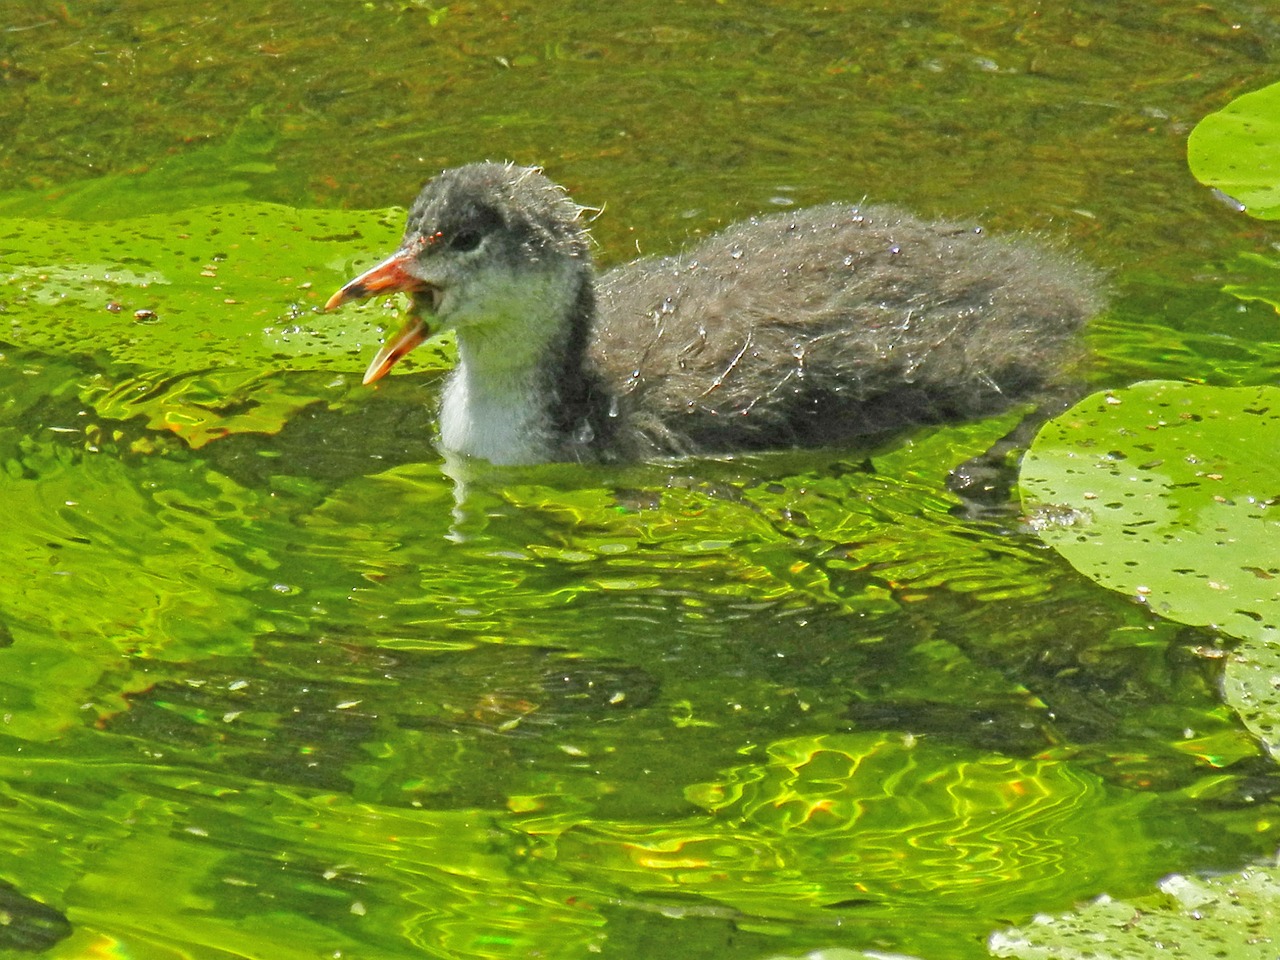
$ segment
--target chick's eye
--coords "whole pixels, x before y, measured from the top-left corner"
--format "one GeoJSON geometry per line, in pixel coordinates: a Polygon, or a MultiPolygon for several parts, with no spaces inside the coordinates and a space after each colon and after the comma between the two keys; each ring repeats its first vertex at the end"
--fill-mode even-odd
{"type": "Polygon", "coordinates": [[[464,229],[453,235],[449,242],[450,249],[463,252],[474,250],[479,246],[482,239],[482,234],[478,230],[464,229]]]}

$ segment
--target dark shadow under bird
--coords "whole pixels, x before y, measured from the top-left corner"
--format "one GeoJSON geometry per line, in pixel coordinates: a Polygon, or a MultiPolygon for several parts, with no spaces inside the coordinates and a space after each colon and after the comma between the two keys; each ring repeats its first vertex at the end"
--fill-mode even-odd
{"type": "Polygon", "coordinates": [[[991,415],[1049,388],[1079,353],[1079,332],[1103,304],[1097,272],[1032,240],[994,238],[975,227],[923,220],[887,205],[833,204],[757,217],[736,224],[675,256],[637,260],[596,277],[582,208],[536,168],[479,162],[445,171],[426,185],[409,212],[404,240],[395,253],[333,294],[326,308],[381,293],[403,291],[411,300],[407,325],[385,343],[365,374],[365,383],[379,379],[406,353],[442,329],[455,331],[459,358],[440,399],[440,442],[443,451],[508,465],[571,460],[593,461],[755,450],[879,437],[917,425],[991,415]]]}

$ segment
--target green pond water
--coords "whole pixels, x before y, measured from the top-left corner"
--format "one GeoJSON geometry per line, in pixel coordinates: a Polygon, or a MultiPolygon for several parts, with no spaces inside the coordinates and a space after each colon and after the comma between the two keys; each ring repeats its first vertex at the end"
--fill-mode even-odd
{"type": "Polygon", "coordinates": [[[1173,623],[1084,579],[1007,514],[970,518],[945,486],[948,471],[1007,432],[1015,418],[922,431],[888,446],[594,468],[480,469],[457,485],[432,447],[432,403],[449,347],[421,351],[374,391],[359,376],[394,314],[381,306],[320,315],[327,294],[396,241],[400,206],[440,167],[487,157],[537,163],[601,213],[592,226],[602,264],[670,250],[733,219],[786,205],[865,197],[1044,237],[1109,271],[1112,306],[1091,328],[1088,380],[1104,386],[1163,376],[1225,385],[1274,382],[1280,365],[1275,311],[1222,293],[1276,237],[1216,201],[1185,172],[1185,136],[1198,118],[1275,77],[1280,38],[1268,4],[680,3],[134,3],[6,3],[0,43],[0,656],[0,958],[766,958],[883,950],[940,959],[984,957],[989,933],[1095,896],[1143,893],[1169,871],[1230,870],[1275,851],[1280,834],[1275,767],[1218,696],[1221,637],[1173,623]]]}

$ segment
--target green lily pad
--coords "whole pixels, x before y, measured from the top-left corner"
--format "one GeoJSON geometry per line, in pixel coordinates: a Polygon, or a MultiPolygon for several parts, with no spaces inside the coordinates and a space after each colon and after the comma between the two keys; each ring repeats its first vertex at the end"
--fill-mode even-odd
{"type": "MultiPolygon", "coordinates": [[[[141,420],[151,429],[195,447],[231,433],[276,431],[301,408],[317,402],[333,404],[345,383],[331,372],[359,373],[387,329],[401,322],[385,300],[324,316],[320,307],[333,290],[396,243],[402,212],[309,211],[241,201],[258,179],[274,170],[275,133],[256,106],[226,141],[163,157],[144,170],[0,194],[0,340],[31,370],[51,363],[50,356],[74,357],[81,373],[80,401],[106,420],[141,420]],[[330,371],[322,377],[297,378],[296,371],[330,371]]],[[[430,365],[440,354],[421,350],[409,363],[430,365]]]]}
{"type": "Polygon", "coordinates": [[[1217,188],[1242,205],[1246,213],[1261,219],[1280,219],[1280,84],[1273,84],[1260,90],[1240,96],[1222,109],[1203,118],[1192,131],[1188,143],[1188,162],[1193,175],[1203,183],[1217,188]]]}
{"type": "Polygon", "coordinates": [[[396,321],[383,309],[349,310],[330,316],[319,313],[324,302],[356,269],[355,261],[393,248],[398,235],[400,215],[298,210],[273,204],[228,204],[93,225],[63,220],[0,219],[0,297],[5,302],[0,337],[19,346],[46,352],[104,355],[112,361],[180,373],[229,366],[249,369],[287,365],[296,369],[361,369],[361,361],[381,341],[380,324],[396,321]]]}
{"type": "Polygon", "coordinates": [[[1044,427],[1025,458],[1020,479],[1025,507],[1033,514],[1044,504],[1055,504],[1057,521],[1042,518],[1041,534],[1079,570],[1103,585],[1141,599],[1162,615],[1185,623],[1211,626],[1238,637],[1280,642],[1280,468],[1274,453],[1280,446],[1280,389],[1273,387],[1216,388],[1152,380],[1126,390],[1094,394],[1044,427]]]}
{"type": "Polygon", "coordinates": [[[988,943],[994,956],[1041,960],[1104,956],[1118,960],[1196,960],[1229,957],[1233,960],[1275,960],[1280,926],[1280,870],[1273,865],[1245,870],[1237,874],[1203,879],[1174,875],[1160,882],[1160,893],[1127,903],[1103,897],[1071,914],[1058,917],[1039,917],[1031,926],[995,933],[988,943]]]}
{"type": "Polygon", "coordinates": [[[1280,755],[1280,604],[1280,398],[1280,387],[1219,388],[1152,380],[1124,390],[1092,395],[1044,427],[1025,457],[1020,478],[1024,505],[1040,532],[1077,570],[1101,584],[1136,598],[1170,620],[1214,628],[1245,641],[1227,660],[1224,687],[1225,698],[1275,755],[1280,755]]]}
{"type": "MultiPolygon", "coordinates": [[[[380,300],[326,315],[321,307],[332,291],[398,242],[402,212],[303,211],[277,205],[238,203],[94,224],[54,219],[0,219],[0,339],[36,356],[88,356],[101,373],[86,380],[81,399],[107,418],[143,417],[151,429],[170,430],[193,447],[235,432],[276,430],[303,406],[332,399],[333,391],[280,383],[279,371],[328,371],[356,378],[389,330],[403,322],[394,300],[380,300]]],[[[432,366],[443,362],[440,350],[422,350],[405,365],[432,366]]]]}

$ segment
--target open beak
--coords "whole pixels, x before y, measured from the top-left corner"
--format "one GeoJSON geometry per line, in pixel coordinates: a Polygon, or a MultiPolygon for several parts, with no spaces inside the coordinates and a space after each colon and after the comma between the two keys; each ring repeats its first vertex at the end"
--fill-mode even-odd
{"type": "MultiPolygon", "coordinates": [[[[413,260],[414,250],[402,248],[374,267],[347,283],[326,302],[324,310],[330,310],[350,301],[364,299],[378,294],[401,292],[412,294],[428,293],[433,304],[439,299],[438,289],[411,274],[407,268],[413,260]]],[[[367,385],[381,378],[402,358],[431,336],[431,329],[419,312],[416,295],[405,325],[385,342],[364,374],[363,383],[367,385]]]]}

